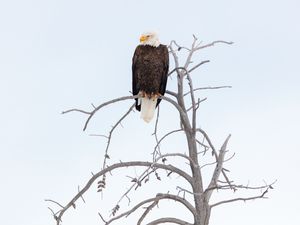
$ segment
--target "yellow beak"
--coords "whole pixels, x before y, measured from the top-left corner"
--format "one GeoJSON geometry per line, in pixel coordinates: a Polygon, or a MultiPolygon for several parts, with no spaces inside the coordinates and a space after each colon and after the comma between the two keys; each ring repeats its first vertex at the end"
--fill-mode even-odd
{"type": "Polygon", "coordinates": [[[147,36],[142,35],[140,38],[140,41],[141,43],[147,40],[147,36]]]}

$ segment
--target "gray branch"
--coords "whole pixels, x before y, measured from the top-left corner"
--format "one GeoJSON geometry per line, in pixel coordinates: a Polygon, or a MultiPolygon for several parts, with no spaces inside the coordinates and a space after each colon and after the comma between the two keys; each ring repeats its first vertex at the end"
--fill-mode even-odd
{"type": "MultiPolygon", "coordinates": [[[[217,89],[232,88],[232,86],[217,86],[215,87],[202,87],[193,89],[194,92],[200,90],[208,90],[217,89]]],[[[190,91],[186,93],[182,96],[186,96],[190,94],[192,92],[190,92],[190,91]]]]}
{"type": "Polygon", "coordinates": [[[170,223],[182,225],[194,225],[190,223],[180,219],[169,217],[165,217],[163,218],[157,219],[147,224],[148,225],[155,225],[165,223],[170,223]]]}
{"type": "Polygon", "coordinates": [[[142,221],[150,211],[150,209],[154,207],[159,201],[165,199],[170,199],[180,203],[183,205],[194,215],[196,214],[195,208],[186,200],[178,196],[170,194],[157,194],[156,197],[150,198],[142,201],[129,210],[118,215],[107,221],[105,225],[108,225],[113,222],[123,217],[127,217],[145,204],[150,203],[153,207],[147,207],[148,210],[146,210],[142,217],[140,219],[138,223],[138,224],[142,222],[142,221]]]}
{"type": "MultiPolygon", "coordinates": [[[[223,164],[226,151],[227,145],[228,142],[231,136],[230,134],[226,139],[221,148],[220,151],[217,161],[217,164],[213,173],[213,175],[211,179],[209,186],[208,184],[208,189],[209,189],[216,185],[223,168],[223,164]]],[[[211,196],[212,192],[212,190],[210,190],[206,192],[206,199],[209,200],[211,196]]]]}
{"type": "Polygon", "coordinates": [[[213,208],[213,207],[228,203],[230,203],[238,201],[244,201],[244,202],[246,201],[253,200],[257,199],[266,198],[265,196],[268,192],[268,189],[267,189],[260,195],[251,197],[241,198],[237,198],[221,201],[211,205],[211,208],[213,208]]]}
{"type": "Polygon", "coordinates": [[[106,146],[104,158],[102,168],[103,169],[105,168],[107,160],[109,156],[108,157],[108,152],[111,141],[112,135],[114,131],[121,123],[130,113],[133,109],[135,105],[134,103],[129,109],[116,123],[111,129],[107,138],[108,140],[107,139],[107,144],[106,146]]]}
{"type": "Polygon", "coordinates": [[[187,126],[190,131],[191,129],[191,128],[190,124],[189,119],[183,108],[176,102],[172,99],[169,98],[165,96],[160,96],[160,98],[172,104],[178,111],[181,117],[183,123],[187,126]]]}
{"type": "Polygon", "coordinates": [[[233,42],[223,41],[224,40],[220,40],[216,41],[212,41],[214,42],[201,46],[197,46],[199,47],[195,48],[195,51],[197,51],[201,49],[208,48],[206,47],[211,47],[218,43],[228,44],[229,45],[233,44],[233,42]]]}
{"type": "Polygon", "coordinates": [[[158,148],[158,147],[165,138],[174,133],[179,132],[184,130],[180,129],[176,129],[178,130],[174,130],[167,133],[161,138],[159,139],[155,147],[154,146],[154,150],[155,152],[156,148],[158,148]]]}
{"type": "Polygon", "coordinates": [[[178,168],[171,165],[167,165],[156,163],[148,162],[136,161],[133,161],[129,162],[125,162],[117,163],[104,169],[92,176],[92,177],[83,188],[80,192],[78,192],[68,204],[62,209],[57,217],[57,225],[59,225],[62,217],[66,210],[72,206],[74,206],[75,202],[86,192],[95,181],[97,178],[113,170],[118,168],[131,167],[137,166],[148,167],[153,167],[168,170],[178,174],[179,175],[184,178],[190,183],[192,182],[192,178],[186,173],[178,168]]]}
{"type": "Polygon", "coordinates": [[[88,118],[85,123],[83,130],[85,131],[87,127],[89,122],[96,112],[100,110],[102,108],[108,105],[121,101],[132,99],[138,98],[139,96],[137,95],[133,95],[135,96],[126,96],[118,98],[105,102],[98,106],[93,109],[95,110],[90,111],[90,112],[79,109],[74,108],[74,109],[67,110],[62,112],[62,114],[64,114],[72,112],[79,112],[90,115],[88,117],[88,118]]]}

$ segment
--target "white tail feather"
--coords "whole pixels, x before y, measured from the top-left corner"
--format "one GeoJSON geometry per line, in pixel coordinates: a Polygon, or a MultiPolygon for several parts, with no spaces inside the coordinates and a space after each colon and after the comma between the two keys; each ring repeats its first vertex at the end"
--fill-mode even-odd
{"type": "Polygon", "coordinates": [[[149,123],[152,119],[154,116],[155,109],[157,102],[157,98],[152,98],[150,99],[147,97],[141,99],[141,117],[145,122],[149,123]]]}

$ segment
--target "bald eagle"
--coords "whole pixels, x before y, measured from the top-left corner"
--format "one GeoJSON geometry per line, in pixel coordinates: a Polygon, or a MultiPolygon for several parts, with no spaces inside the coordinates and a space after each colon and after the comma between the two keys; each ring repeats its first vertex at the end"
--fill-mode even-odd
{"type": "Polygon", "coordinates": [[[139,98],[134,99],[136,100],[135,108],[139,111],[141,111],[141,118],[146,122],[150,122],[154,115],[155,108],[159,105],[160,101],[159,96],[164,95],[165,93],[167,83],[169,64],[169,58],[168,49],[166,45],[160,44],[157,34],[153,32],[142,34],[140,38],[140,44],[136,47],[132,61],[132,91],[133,95],[139,95],[139,98]]]}

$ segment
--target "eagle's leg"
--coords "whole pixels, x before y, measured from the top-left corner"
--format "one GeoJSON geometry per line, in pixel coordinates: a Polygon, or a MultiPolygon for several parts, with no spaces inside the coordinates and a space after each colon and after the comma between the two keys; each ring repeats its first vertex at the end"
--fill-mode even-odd
{"type": "Polygon", "coordinates": [[[153,100],[158,99],[163,95],[159,93],[155,93],[152,97],[153,100]]]}
{"type": "Polygon", "coordinates": [[[146,95],[145,91],[139,91],[138,96],[140,98],[144,98],[146,95]]]}
{"type": "Polygon", "coordinates": [[[144,97],[149,99],[149,100],[153,98],[153,92],[150,93],[144,92],[144,97]]]}

